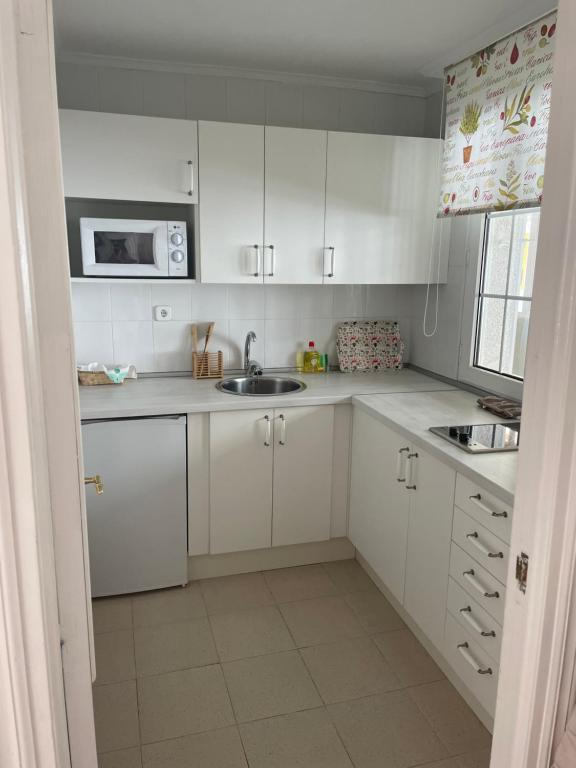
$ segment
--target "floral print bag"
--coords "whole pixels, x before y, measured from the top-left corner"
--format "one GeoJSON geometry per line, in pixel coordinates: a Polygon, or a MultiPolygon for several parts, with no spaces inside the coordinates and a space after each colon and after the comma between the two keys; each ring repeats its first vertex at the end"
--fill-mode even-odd
{"type": "Polygon", "coordinates": [[[337,332],[337,349],[340,371],[348,372],[377,371],[387,369],[401,369],[403,364],[404,343],[401,339],[398,322],[392,321],[372,320],[374,321],[347,321],[339,326],[337,332]]]}

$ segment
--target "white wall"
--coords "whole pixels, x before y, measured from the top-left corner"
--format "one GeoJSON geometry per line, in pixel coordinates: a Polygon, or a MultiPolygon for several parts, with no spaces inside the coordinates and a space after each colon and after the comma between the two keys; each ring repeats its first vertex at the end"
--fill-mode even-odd
{"type": "Polygon", "coordinates": [[[139,285],[88,283],[72,283],[72,295],[77,362],[134,363],[140,372],[190,371],[191,365],[190,322],[199,322],[203,333],[208,320],[217,322],[210,349],[223,349],[226,368],[239,368],[242,364],[244,340],[248,330],[254,330],[258,338],[253,347],[253,357],[266,367],[294,367],[296,351],[303,348],[313,339],[319,351],[328,354],[331,366],[337,364],[335,344],[336,326],[345,319],[400,319],[402,335],[408,347],[410,340],[411,287],[383,286],[234,286],[191,284],[177,285],[139,285]],[[171,321],[154,321],[153,310],[157,304],[170,305],[174,313],[171,321]]]}

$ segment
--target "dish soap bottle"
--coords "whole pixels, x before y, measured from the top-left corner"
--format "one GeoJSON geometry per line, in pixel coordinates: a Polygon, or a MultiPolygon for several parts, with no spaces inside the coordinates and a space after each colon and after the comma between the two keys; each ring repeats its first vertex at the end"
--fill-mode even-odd
{"type": "Polygon", "coordinates": [[[316,350],[314,341],[309,341],[308,350],[304,352],[303,370],[307,373],[314,373],[322,371],[322,362],[320,353],[316,350]]]}

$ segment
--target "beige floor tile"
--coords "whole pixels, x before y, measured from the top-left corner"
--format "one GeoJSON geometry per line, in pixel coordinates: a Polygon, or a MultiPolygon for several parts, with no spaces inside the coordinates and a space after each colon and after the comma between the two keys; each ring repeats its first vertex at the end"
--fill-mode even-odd
{"type": "Polygon", "coordinates": [[[421,768],[489,768],[490,762],[490,749],[486,749],[480,751],[447,759],[437,762],[427,764],[421,768]]]}
{"type": "Polygon", "coordinates": [[[234,724],[234,718],[221,669],[218,664],[194,669],[190,669],[138,679],[138,690],[140,713],[140,722],[142,743],[149,743],[228,726],[234,724]]]}
{"type": "Polygon", "coordinates": [[[408,689],[408,692],[426,717],[451,755],[456,755],[471,752],[489,747],[491,742],[491,736],[449,681],[446,680],[408,689]]]}
{"type": "Polygon", "coordinates": [[[164,741],[143,746],[142,753],[144,768],[247,768],[244,752],[238,731],[236,727],[230,727],[195,735],[187,736],[177,739],[164,741]]]}
{"type": "Polygon", "coordinates": [[[316,709],[240,725],[241,735],[251,768],[351,768],[352,765],[331,722],[324,709],[316,709]]]}
{"type": "Polygon", "coordinates": [[[104,754],[98,755],[98,768],[142,768],[141,755],[139,747],[129,749],[111,752],[104,754]]]}
{"type": "Polygon", "coordinates": [[[329,713],[356,768],[407,768],[446,757],[446,750],[406,691],[393,692],[328,706],[329,713]]]}
{"type": "Polygon", "coordinates": [[[337,593],[336,587],[328,576],[322,565],[307,565],[309,566],[292,567],[269,571],[264,574],[266,582],[277,602],[289,602],[318,597],[333,595],[337,593]]]}
{"type": "Polygon", "coordinates": [[[264,577],[261,573],[249,573],[204,580],[200,582],[203,595],[209,614],[224,613],[245,609],[270,605],[274,604],[274,599],[267,586],[264,577]]]}
{"type": "Polygon", "coordinates": [[[133,679],[136,675],[134,657],[134,641],[132,629],[103,633],[95,635],[96,676],[95,685],[99,685],[133,679]]]}
{"type": "Polygon", "coordinates": [[[296,650],[273,654],[222,664],[231,700],[239,723],[321,706],[322,702],[301,658],[296,650]]]}
{"type": "Polygon", "coordinates": [[[375,584],[361,567],[356,560],[344,560],[325,563],[323,567],[340,593],[344,593],[360,591],[369,591],[377,589],[375,584]]]}
{"type": "Polygon", "coordinates": [[[94,630],[95,634],[100,633],[132,628],[132,597],[119,597],[117,598],[99,598],[92,601],[94,630]]]}
{"type": "Polygon", "coordinates": [[[405,629],[400,631],[388,632],[375,636],[373,640],[404,686],[414,686],[444,679],[444,675],[431,657],[417,639],[409,630],[405,629]]]}
{"type": "Polygon", "coordinates": [[[139,628],[134,631],[136,666],[138,676],[151,675],[217,663],[219,659],[214,643],[209,623],[207,618],[200,618],[189,621],[165,624],[161,626],[139,628]]]}
{"type": "Polygon", "coordinates": [[[403,622],[392,606],[378,590],[367,592],[358,592],[345,595],[345,599],[366,631],[372,633],[391,631],[406,628],[403,622]]]}
{"type": "Polygon", "coordinates": [[[134,627],[144,627],[157,626],[168,623],[185,621],[206,616],[206,611],[199,585],[195,583],[184,588],[178,587],[139,594],[133,598],[133,609],[134,627]]]}
{"type": "Polygon", "coordinates": [[[285,623],[278,609],[274,606],[269,606],[230,613],[212,615],[210,619],[218,651],[221,661],[229,661],[292,649],[295,647],[285,623]]]}
{"type": "Polygon", "coordinates": [[[302,649],[301,654],[310,673],[325,703],[334,703],[398,689],[402,686],[390,667],[368,637],[353,639],[325,645],[320,645],[302,649]]]}
{"type": "Polygon", "coordinates": [[[339,639],[357,637],[365,634],[363,629],[351,610],[345,602],[342,597],[334,596],[307,600],[279,605],[282,614],[298,647],[333,642],[339,639]]]}
{"type": "Polygon", "coordinates": [[[93,687],[94,710],[97,748],[99,752],[105,752],[137,746],[139,742],[138,713],[135,680],[93,687]]]}

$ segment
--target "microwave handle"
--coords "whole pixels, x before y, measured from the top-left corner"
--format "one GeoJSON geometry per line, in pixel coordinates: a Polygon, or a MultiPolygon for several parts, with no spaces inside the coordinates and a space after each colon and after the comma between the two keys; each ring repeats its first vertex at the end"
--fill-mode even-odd
{"type": "Polygon", "coordinates": [[[194,185],[195,181],[194,176],[194,165],[193,160],[186,161],[190,171],[190,178],[188,196],[193,196],[194,192],[194,185]]]}

